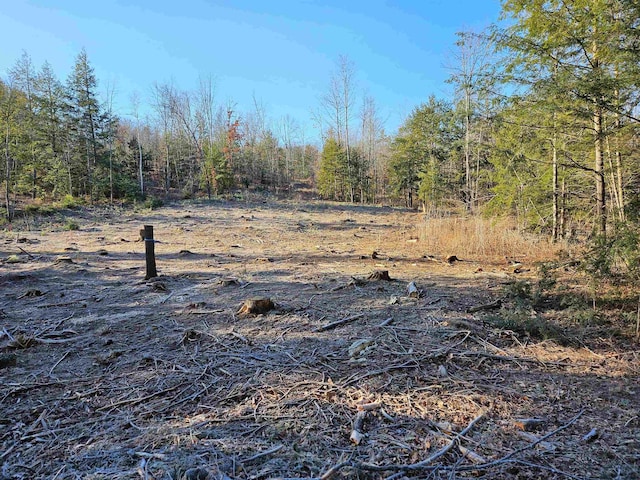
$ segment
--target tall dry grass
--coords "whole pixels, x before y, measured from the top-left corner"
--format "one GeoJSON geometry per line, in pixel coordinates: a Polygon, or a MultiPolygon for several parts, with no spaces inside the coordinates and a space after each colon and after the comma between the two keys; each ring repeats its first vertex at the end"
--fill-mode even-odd
{"type": "Polygon", "coordinates": [[[543,261],[555,258],[560,250],[570,251],[570,245],[563,241],[553,243],[549,237],[523,232],[517,228],[515,221],[510,218],[486,218],[479,216],[443,216],[425,215],[418,226],[420,244],[430,252],[441,255],[454,255],[471,259],[479,258],[503,261],[505,257],[530,261],[543,261]]]}

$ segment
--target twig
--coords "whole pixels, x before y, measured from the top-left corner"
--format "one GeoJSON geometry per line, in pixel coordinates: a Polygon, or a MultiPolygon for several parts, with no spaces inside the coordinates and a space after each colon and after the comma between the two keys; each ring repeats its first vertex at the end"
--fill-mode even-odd
{"type": "Polygon", "coordinates": [[[640,297],[638,297],[638,312],[636,315],[636,338],[640,338],[640,297]]]}
{"type": "MultiPolygon", "coordinates": [[[[455,437],[452,442],[435,454],[423,461],[414,464],[404,465],[376,465],[365,463],[352,463],[352,467],[372,471],[411,471],[415,470],[468,471],[479,471],[486,470],[501,465],[512,462],[525,464],[527,463],[514,457],[533,448],[550,437],[566,429],[572,425],[578,420],[585,410],[583,409],[578,414],[565,424],[522,448],[515,450],[504,456],[496,460],[481,464],[464,466],[455,465],[451,466],[441,465],[428,465],[433,459],[439,457],[451,448],[456,441],[466,433],[481,416],[476,419],[464,430],[455,437]]],[[[552,472],[564,475],[570,478],[581,478],[559,470],[553,469],[552,472]]],[[[530,463],[529,466],[535,466],[530,463]]]]}
{"type": "Polygon", "coordinates": [[[516,460],[516,463],[526,466],[531,467],[537,470],[544,470],[570,478],[578,480],[583,480],[583,477],[577,476],[572,474],[549,466],[537,464],[532,463],[521,460],[516,460]]]}
{"type": "Polygon", "coordinates": [[[86,301],[90,299],[88,298],[83,298],[85,299],[81,299],[65,302],[52,304],[40,305],[36,306],[36,308],[44,308],[57,307],[73,305],[77,303],[85,302],[86,301]]]}
{"type": "Polygon", "coordinates": [[[353,422],[353,426],[352,431],[350,436],[350,440],[356,445],[360,444],[365,435],[363,432],[364,423],[367,415],[367,411],[361,410],[363,411],[358,411],[353,422]]]}
{"type": "Polygon", "coordinates": [[[71,350],[67,350],[63,355],[51,368],[49,372],[49,375],[53,375],[52,374],[55,369],[71,352],[71,350]]]}
{"type": "Polygon", "coordinates": [[[410,359],[410,361],[397,365],[392,365],[388,367],[381,369],[369,372],[359,375],[353,376],[345,382],[343,383],[343,387],[346,387],[363,379],[379,375],[393,370],[409,368],[416,368],[420,365],[415,361],[410,359]]]}
{"type": "Polygon", "coordinates": [[[19,246],[16,247],[23,252],[25,254],[31,259],[35,259],[35,257],[31,254],[19,246]]]}
{"type": "Polygon", "coordinates": [[[58,477],[66,467],[66,465],[63,465],[54,475],[52,478],[52,480],[56,480],[58,477]]]}
{"type": "Polygon", "coordinates": [[[241,462],[242,463],[248,463],[256,460],[262,457],[270,455],[277,452],[282,449],[285,445],[277,445],[277,446],[263,452],[258,453],[248,458],[241,462]]]}
{"type": "Polygon", "coordinates": [[[315,329],[314,332],[321,332],[333,329],[344,324],[354,321],[365,316],[365,314],[361,313],[344,318],[340,320],[335,321],[315,329]]]}
{"type": "Polygon", "coordinates": [[[332,467],[323,474],[320,478],[320,480],[329,480],[341,469],[351,464],[351,460],[348,460],[343,462],[332,467]]]}
{"type": "Polygon", "coordinates": [[[165,298],[161,300],[160,304],[164,304],[165,303],[173,296],[174,292],[170,292],[165,298]]]}
{"type": "Polygon", "coordinates": [[[535,441],[519,449],[515,450],[507,455],[499,459],[487,463],[482,465],[478,465],[477,468],[485,469],[491,466],[497,465],[504,463],[520,453],[531,449],[548,438],[566,429],[577,421],[580,417],[584,413],[585,409],[583,409],[574,417],[570,421],[553,431],[541,437],[535,441]]]}
{"type": "Polygon", "coordinates": [[[413,471],[434,468],[444,468],[441,466],[436,466],[432,467],[430,464],[450,451],[459,441],[466,434],[484,417],[485,413],[483,412],[469,423],[467,427],[460,432],[444,447],[426,459],[416,463],[401,465],[377,465],[361,462],[355,462],[351,465],[364,470],[375,471],[413,471]]]}
{"type": "Polygon", "coordinates": [[[112,404],[105,405],[96,409],[96,411],[102,411],[114,408],[119,406],[126,405],[130,405],[132,406],[138,404],[155,397],[161,395],[165,394],[174,390],[178,389],[183,383],[157,392],[141,397],[132,399],[126,399],[116,402],[112,404]]]}
{"type": "Polygon", "coordinates": [[[166,454],[158,453],[149,453],[141,451],[137,451],[139,452],[134,452],[134,456],[135,456],[146,459],[151,459],[164,460],[168,459],[166,454]]]}
{"type": "Polygon", "coordinates": [[[394,320],[393,317],[388,317],[388,318],[384,320],[384,321],[377,325],[375,326],[379,328],[384,327],[390,325],[393,321],[394,320]]]}
{"type": "Polygon", "coordinates": [[[12,452],[15,448],[18,442],[14,442],[10,447],[1,454],[0,455],[0,460],[2,460],[12,452]]]}
{"type": "Polygon", "coordinates": [[[418,470],[425,466],[430,464],[445,454],[455,446],[459,440],[471,430],[475,425],[478,422],[484,417],[485,413],[483,412],[470,422],[467,427],[460,432],[444,447],[426,459],[420,462],[413,464],[407,466],[410,467],[405,470],[418,470]]]}

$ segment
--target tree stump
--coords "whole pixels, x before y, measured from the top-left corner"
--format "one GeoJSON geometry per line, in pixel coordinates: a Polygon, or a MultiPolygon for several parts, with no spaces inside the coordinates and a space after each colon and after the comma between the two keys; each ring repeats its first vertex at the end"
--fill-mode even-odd
{"type": "Polygon", "coordinates": [[[446,258],[446,262],[450,264],[451,265],[455,263],[457,261],[462,261],[455,255],[451,255],[446,258]]]}
{"type": "Polygon", "coordinates": [[[387,270],[377,270],[370,274],[367,279],[373,281],[378,281],[382,280],[385,281],[389,281],[393,280],[389,277],[389,274],[387,270]]]}
{"type": "Polygon", "coordinates": [[[256,298],[245,300],[241,307],[237,312],[237,314],[263,314],[275,308],[274,304],[270,298],[256,298]]]}

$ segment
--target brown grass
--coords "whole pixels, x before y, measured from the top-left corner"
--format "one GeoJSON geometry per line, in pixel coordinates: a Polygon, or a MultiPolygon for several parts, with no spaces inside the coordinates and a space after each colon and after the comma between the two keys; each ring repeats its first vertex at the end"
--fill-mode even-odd
{"type": "Polygon", "coordinates": [[[510,218],[485,218],[481,216],[444,216],[440,217],[424,215],[419,224],[419,236],[420,242],[428,251],[432,251],[442,255],[448,252],[464,257],[491,259],[502,259],[506,257],[533,262],[553,259],[560,250],[569,251],[571,246],[566,242],[562,241],[554,243],[547,237],[535,235],[520,231],[516,226],[515,221],[510,218]]]}

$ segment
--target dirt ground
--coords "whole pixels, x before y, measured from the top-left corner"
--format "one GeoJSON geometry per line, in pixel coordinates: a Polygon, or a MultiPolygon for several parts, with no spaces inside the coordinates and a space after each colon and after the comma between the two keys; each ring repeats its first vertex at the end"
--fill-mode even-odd
{"type": "Polygon", "coordinates": [[[385,207],[361,207],[319,203],[218,201],[135,212],[87,208],[4,232],[0,243],[0,479],[190,479],[357,478],[362,479],[443,478],[640,478],[640,351],[605,339],[587,349],[528,339],[485,322],[486,311],[467,313],[468,309],[495,301],[515,275],[503,259],[467,259],[451,264],[424,257],[456,252],[426,252],[421,245],[420,214],[385,207]],[[145,282],[145,247],[138,234],[144,224],[154,225],[158,277],[145,282]],[[263,314],[237,314],[245,299],[270,298],[276,307],[263,314]],[[388,271],[391,280],[366,279],[375,271],[388,271]],[[417,295],[407,289],[415,281],[417,295]]]}

